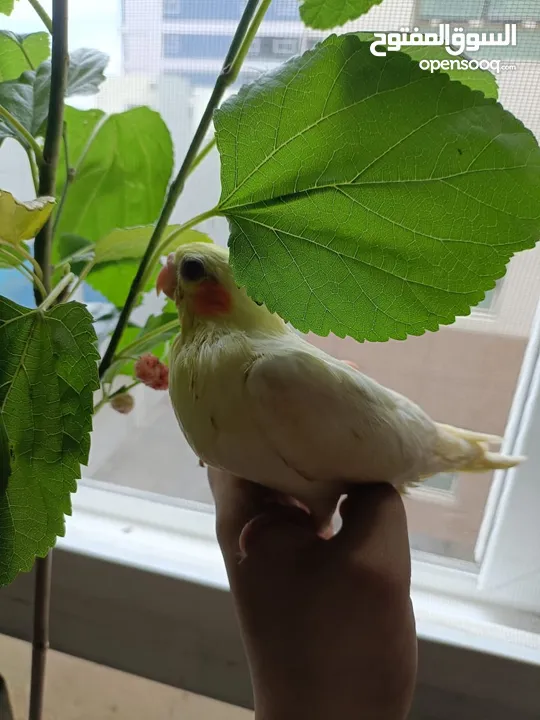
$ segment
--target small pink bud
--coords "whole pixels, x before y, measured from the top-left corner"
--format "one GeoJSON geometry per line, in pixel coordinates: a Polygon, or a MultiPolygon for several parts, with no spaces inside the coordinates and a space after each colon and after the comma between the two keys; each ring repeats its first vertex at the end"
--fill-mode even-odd
{"type": "Polygon", "coordinates": [[[110,404],[113,409],[122,414],[126,414],[130,413],[133,409],[135,404],[134,398],[128,393],[125,392],[114,396],[111,399],[110,404]]]}
{"type": "Polygon", "coordinates": [[[167,366],[151,353],[147,353],[139,358],[135,365],[135,376],[144,384],[156,390],[168,390],[168,376],[169,370],[167,366]]]}

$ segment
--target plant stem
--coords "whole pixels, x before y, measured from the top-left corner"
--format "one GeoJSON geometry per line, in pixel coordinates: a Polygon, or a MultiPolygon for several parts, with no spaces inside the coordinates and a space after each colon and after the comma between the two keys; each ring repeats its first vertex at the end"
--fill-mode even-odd
{"type": "MultiPolygon", "coordinates": [[[[39,195],[56,196],[56,173],[63,127],[64,100],[67,77],[68,61],[68,0],[53,0],[51,75],[50,94],[47,128],[43,153],[43,161],[40,168],[39,181],[39,195]]],[[[47,292],[51,291],[51,253],[53,222],[53,217],[49,218],[36,237],[34,247],[34,257],[41,267],[43,274],[43,283],[47,292]]],[[[35,295],[37,305],[44,299],[39,289],[35,287],[35,295]]],[[[38,12],[36,5],[41,9],[40,3],[36,3],[35,8],[38,12]]]]}
{"type": "MultiPolygon", "coordinates": [[[[163,208],[131,286],[116,326],[99,368],[99,374],[101,378],[110,365],[138,296],[143,286],[142,284],[149,264],[159,243],[178,200],[182,192],[192,164],[196,158],[210,126],[214,110],[218,107],[228,86],[233,82],[240,68],[234,63],[241,50],[244,58],[247,52],[244,41],[250,33],[250,25],[261,0],[248,0],[225,59],[221,72],[217,79],[209,100],[176,178],[171,185],[163,208]]],[[[263,0],[261,7],[268,7],[271,0],[263,0]]]]}
{"type": "Polygon", "coordinates": [[[0,246],[7,248],[7,250],[12,250],[11,255],[15,257],[19,257],[30,262],[33,266],[34,271],[38,277],[38,278],[42,279],[43,275],[42,274],[41,267],[37,264],[35,260],[25,245],[21,243],[15,245],[6,241],[0,240],[0,246]]]}
{"type": "Polygon", "coordinates": [[[33,639],[29,720],[41,720],[43,711],[43,703],[45,679],[45,671],[47,651],[49,646],[49,624],[52,566],[52,553],[48,552],[48,556],[36,559],[33,639]]]}
{"type": "Polygon", "coordinates": [[[75,177],[75,170],[70,167],[69,158],[69,151],[68,144],[66,122],[63,123],[62,140],[63,144],[66,170],[66,177],[60,200],[56,211],[53,225],[52,236],[54,238],[67,196],[68,191],[75,177]]]}
{"type": "Polygon", "coordinates": [[[4,106],[0,105],[0,114],[17,133],[33,150],[37,160],[40,165],[43,163],[43,153],[38,143],[28,130],[7,110],[4,106]]]}
{"type": "MultiPolygon", "coordinates": [[[[21,248],[17,247],[17,248],[9,243],[0,240],[0,246],[4,247],[4,252],[17,262],[12,267],[19,272],[34,285],[35,283],[44,292],[44,288],[38,273],[34,274],[23,262],[31,258],[32,263],[35,260],[21,248]]],[[[38,267],[41,274],[41,270],[38,265],[38,267]]]]}
{"type": "Polygon", "coordinates": [[[163,238],[156,249],[154,254],[148,265],[142,282],[140,287],[145,287],[152,271],[155,265],[163,253],[164,248],[169,245],[172,240],[180,235],[187,230],[204,221],[219,214],[217,207],[215,207],[196,216],[180,226],[180,227],[165,238],[163,238]]]}
{"type": "Polygon", "coordinates": [[[30,148],[26,148],[26,151],[29,163],[32,176],[33,183],[36,194],[37,195],[39,188],[39,179],[38,168],[36,164],[35,158],[30,148]]]}
{"type": "Polygon", "coordinates": [[[123,348],[121,353],[118,357],[118,359],[124,358],[128,359],[132,352],[137,350],[137,346],[148,343],[148,341],[152,339],[179,327],[179,319],[164,324],[154,330],[150,331],[123,348]]]}
{"type": "Polygon", "coordinates": [[[236,80],[252,43],[261,24],[270,5],[272,0],[262,0],[262,1],[250,26],[234,59],[234,66],[229,84],[233,84],[236,80]]]}
{"type": "Polygon", "coordinates": [[[29,2],[32,6],[44,24],[51,35],[53,34],[53,25],[51,19],[44,9],[38,1],[39,0],[29,0],[29,2]]]}
{"type": "Polygon", "coordinates": [[[191,165],[189,169],[189,174],[191,174],[198,166],[216,145],[216,137],[214,136],[204,147],[199,153],[194,160],[191,165]]]}
{"type": "MultiPolygon", "coordinates": [[[[53,0],[53,17],[52,22],[37,0],[30,0],[32,5],[52,34],[52,47],[50,93],[47,128],[43,152],[43,159],[40,165],[38,194],[56,196],[56,173],[63,123],[64,101],[68,64],[68,0],[53,0]]],[[[49,624],[52,564],[52,550],[47,556],[36,560],[33,639],[32,646],[32,661],[29,720],[42,720],[45,677],[46,656],[49,643],[49,624]]],[[[44,297],[51,291],[51,265],[52,217],[49,217],[45,225],[35,238],[34,247],[34,258],[41,268],[43,276],[43,289],[36,282],[34,290],[37,305],[40,301],[51,304],[57,299],[57,293],[44,297]]]]}
{"type": "Polygon", "coordinates": [[[45,311],[49,309],[57,300],[61,296],[64,291],[75,278],[77,276],[70,272],[62,278],[62,279],[55,287],[52,291],[43,301],[39,306],[39,310],[45,311]]]}
{"type": "Polygon", "coordinates": [[[92,258],[85,266],[81,272],[76,283],[69,293],[68,299],[72,297],[83,283],[87,276],[94,266],[95,262],[92,258]]]}

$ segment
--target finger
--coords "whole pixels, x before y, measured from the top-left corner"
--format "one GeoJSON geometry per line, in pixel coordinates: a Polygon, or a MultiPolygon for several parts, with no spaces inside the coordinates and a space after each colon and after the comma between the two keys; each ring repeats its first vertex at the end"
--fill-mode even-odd
{"type": "Polygon", "coordinates": [[[237,553],[239,548],[239,538],[245,525],[264,510],[268,502],[271,491],[259,485],[234,476],[224,471],[208,467],[208,477],[216,508],[216,531],[219,543],[224,551],[237,553]]]}
{"type": "Polygon", "coordinates": [[[385,577],[400,582],[410,582],[410,553],[405,509],[399,493],[388,483],[357,486],[350,491],[347,498],[340,506],[340,512],[343,521],[341,530],[330,542],[335,544],[336,548],[356,561],[360,562],[365,569],[370,568],[384,573],[385,577]]]}
{"type": "Polygon", "coordinates": [[[263,563],[273,558],[277,558],[284,563],[293,558],[300,548],[312,545],[321,539],[313,519],[301,506],[295,505],[272,504],[267,506],[265,510],[253,518],[243,529],[239,540],[240,550],[244,561],[248,560],[252,564],[263,563]]]}

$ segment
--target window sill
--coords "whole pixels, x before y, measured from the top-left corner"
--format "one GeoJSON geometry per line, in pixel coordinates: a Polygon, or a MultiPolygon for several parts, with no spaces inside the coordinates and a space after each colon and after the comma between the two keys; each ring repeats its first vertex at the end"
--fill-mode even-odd
{"type": "MultiPolygon", "coordinates": [[[[82,486],[74,499],[74,517],[68,520],[66,538],[60,540],[55,555],[52,612],[52,646],[62,651],[244,707],[252,706],[250,684],[221,556],[215,540],[213,516],[207,507],[185,507],[111,491],[103,484],[94,487],[82,486]]],[[[500,717],[526,718],[540,715],[540,689],[537,679],[540,662],[540,616],[494,606],[478,598],[475,573],[433,564],[420,557],[413,562],[413,596],[419,639],[419,705],[435,691],[437,713],[428,715],[438,720],[440,708],[452,706],[441,695],[481,704],[470,717],[500,717]],[[510,682],[493,680],[498,674],[510,682]]],[[[0,632],[28,639],[31,625],[32,577],[26,574],[0,593],[0,632]]],[[[451,717],[469,718],[465,707],[451,717]]]]}

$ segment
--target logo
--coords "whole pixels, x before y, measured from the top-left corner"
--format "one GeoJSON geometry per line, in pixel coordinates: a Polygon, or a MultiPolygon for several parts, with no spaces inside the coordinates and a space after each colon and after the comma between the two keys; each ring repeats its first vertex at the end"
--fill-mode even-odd
{"type": "Polygon", "coordinates": [[[371,53],[377,56],[386,56],[388,51],[394,52],[399,50],[403,47],[419,46],[426,47],[444,47],[449,55],[456,56],[461,55],[465,52],[476,52],[483,47],[517,46],[517,24],[505,24],[503,32],[494,33],[464,32],[463,27],[454,27],[451,33],[449,24],[439,24],[439,32],[431,32],[421,33],[417,27],[413,28],[413,32],[409,34],[409,28],[401,28],[399,32],[392,32],[388,33],[378,32],[373,33],[375,38],[370,45],[371,53]]]}

